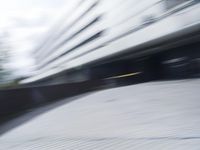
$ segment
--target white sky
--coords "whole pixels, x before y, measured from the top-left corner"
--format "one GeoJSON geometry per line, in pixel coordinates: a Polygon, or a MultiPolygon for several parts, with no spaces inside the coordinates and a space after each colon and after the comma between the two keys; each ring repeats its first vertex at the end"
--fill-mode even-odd
{"type": "Polygon", "coordinates": [[[0,0],[0,31],[9,35],[9,39],[11,44],[13,56],[12,62],[8,65],[12,68],[17,70],[17,74],[26,74],[32,70],[33,61],[31,54],[36,46],[37,47],[44,38],[46,34],[56,21],[58,19],[73,5],[75,0],[0,0]]]}

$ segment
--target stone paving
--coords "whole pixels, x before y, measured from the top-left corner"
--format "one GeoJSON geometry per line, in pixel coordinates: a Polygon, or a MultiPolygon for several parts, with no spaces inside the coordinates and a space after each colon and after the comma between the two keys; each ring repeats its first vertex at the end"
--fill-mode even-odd
{"type": "Polygon", "coordinates": [[[86,96],[80,97],[73,101],[59,106],[52,109],[11,130],[0,137],[0,150],[189,150],[200,150],[200,79],[195,79],[193,80],[168,81],[164,82],[152,82],[105,90],[93,93],[86,96]]]}

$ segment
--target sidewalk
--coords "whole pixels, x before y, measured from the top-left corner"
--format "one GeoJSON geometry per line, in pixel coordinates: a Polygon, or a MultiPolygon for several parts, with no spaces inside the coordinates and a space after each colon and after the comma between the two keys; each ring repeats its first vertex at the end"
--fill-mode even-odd
{"type": "Polygon", "coordinates": [[[200,82],[199,78],[194,80],[171,81],[165,82],[153,82],[111,89],[98,92],[79,98],[76,100],[59,106],[46,112],[41,115],[36,117],[29,121],[5,134],[0,137],[0,150],[87,150],[170,150],[200,150],[200,82]]]}

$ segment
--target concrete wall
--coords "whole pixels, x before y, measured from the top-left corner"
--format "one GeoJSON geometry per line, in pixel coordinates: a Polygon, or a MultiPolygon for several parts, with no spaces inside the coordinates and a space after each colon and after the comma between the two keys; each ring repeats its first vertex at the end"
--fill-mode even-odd
{"type": "Polygon", "coordinates": [[[100,88],[101,82],[99,81],[91,81],[87,82],[84,82],[67,84],[63,84],[44,86],[39,86],[22,88],[14,89],[0,90],[0,118],[8,114],[14,113],[43,104],[61,99],[72,96],[84,93],[90,91],[98,89],[99,86],[100,88]]]}

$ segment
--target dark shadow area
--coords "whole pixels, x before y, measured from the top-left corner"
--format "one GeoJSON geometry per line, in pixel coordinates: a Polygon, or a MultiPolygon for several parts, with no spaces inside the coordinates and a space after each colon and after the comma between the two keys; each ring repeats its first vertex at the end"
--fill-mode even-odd
{"type": "Polygon", "coordinates": [[[67,98],[54,102],[49,103],[35,108],[29,109],[26,110],[13,115],[7,116],[3,119],[0,122],[0,136],[13,129],[35,118],[42,114],[47,113],[47,112],[57,108],[58,107],[66,104],[91,94],[90,92],[76,96],[72,96],[74,97],[67,98]]]}

